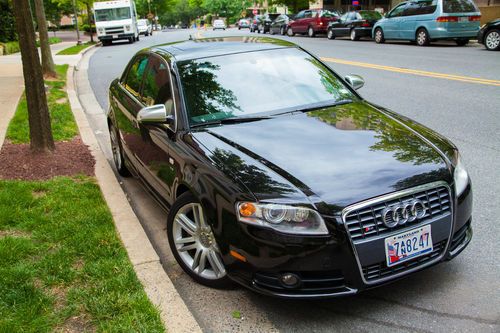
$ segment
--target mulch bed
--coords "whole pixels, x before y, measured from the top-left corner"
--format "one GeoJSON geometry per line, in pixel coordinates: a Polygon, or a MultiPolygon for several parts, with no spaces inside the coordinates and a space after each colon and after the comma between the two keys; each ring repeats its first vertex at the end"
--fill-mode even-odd
{"type": "Polygon", "coordinates": [[[33,153],[30,149],[29,144],[15,144],[5,141],[0,151],[0,179],[7,179],[30,180],[47,180],[56,176],[67,176],[82,175],[93,176],[95,161],[88,147],[83,143],[79,136],[70,141],[56,142],[56,150],[51,153],[42,154],[38,153],[33,153]]]}

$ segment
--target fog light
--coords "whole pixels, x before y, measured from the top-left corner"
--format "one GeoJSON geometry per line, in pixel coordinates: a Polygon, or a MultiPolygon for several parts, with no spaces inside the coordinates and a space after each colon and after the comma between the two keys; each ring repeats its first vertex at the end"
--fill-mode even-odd
{"type": "Polygon", "coordinates": [[[298,287],[301,281],[299,277],[295,274],[291,273],[283,273],[280,278],[280,282],[286,287],[293,288],[298,287]]]}

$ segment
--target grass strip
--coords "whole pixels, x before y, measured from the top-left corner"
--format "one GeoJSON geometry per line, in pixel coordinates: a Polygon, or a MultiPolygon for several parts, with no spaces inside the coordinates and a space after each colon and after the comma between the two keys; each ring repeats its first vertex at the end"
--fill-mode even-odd
{"type": "MultiPolygon", "coordinates": [[[[44,81],[48,87],[47,98],[51,121],[53,136],[55,141],[68,141],[78,134],[77,124],[74,119],[66,92],[66,73],[69,65],[56,65],[57,78],[44,81]]],[[[14,143],[29,143],[30,139],[29,133],[27,103],[26,98],[24,95],[19,103],[15,114],[9,125],[6,136],[7,139],[14,143]]]]}
{"type": "Polygon", "coordinates": [[[75,55],[79,53],[83,50],[95,44],[96,43],[89,42],[78,45],[75,45],[62,50],[57,53],[57,55],[75,55]]]}
{"type": "Polygon", "coordinates": [[[117,236],[109,210],[94,179],[86,177],[59,177],[49,181],[10,181],[0,180],[0,332],[98,331],[103,332],[163,332],[164,328],[157,309],[151,304],[135,274],[126,252],[117,236]]]}

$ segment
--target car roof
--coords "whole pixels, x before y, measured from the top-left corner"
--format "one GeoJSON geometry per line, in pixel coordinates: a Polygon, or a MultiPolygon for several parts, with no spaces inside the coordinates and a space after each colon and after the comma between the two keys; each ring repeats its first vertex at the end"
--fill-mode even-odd
{"type": "Polygon", "coordinates": [[[235,37],[224,37],[196,39],[153,46],[148,50],[161,54],[165,52],[174,59],[171,61],[182,61],[217,56],[240,53],[268,50],[280,48],[299,47],[293,43],[284,40],[266,37],[233,36],[235,37]]]}

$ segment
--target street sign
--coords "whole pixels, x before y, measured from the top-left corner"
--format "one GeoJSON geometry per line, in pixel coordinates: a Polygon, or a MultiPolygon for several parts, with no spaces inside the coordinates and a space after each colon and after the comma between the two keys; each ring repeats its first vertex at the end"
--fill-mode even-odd
{"type": "Polygon", "coordinates": [[[258,10],[257,9],[253,9],[252,13],[255,15],[258,14],[258,10]]]}
{"type": "Polygon", "coordinates": [[[352,5],[355,6],[359,6],[359,1],[357,0],[352,0],[352,5]]]}

